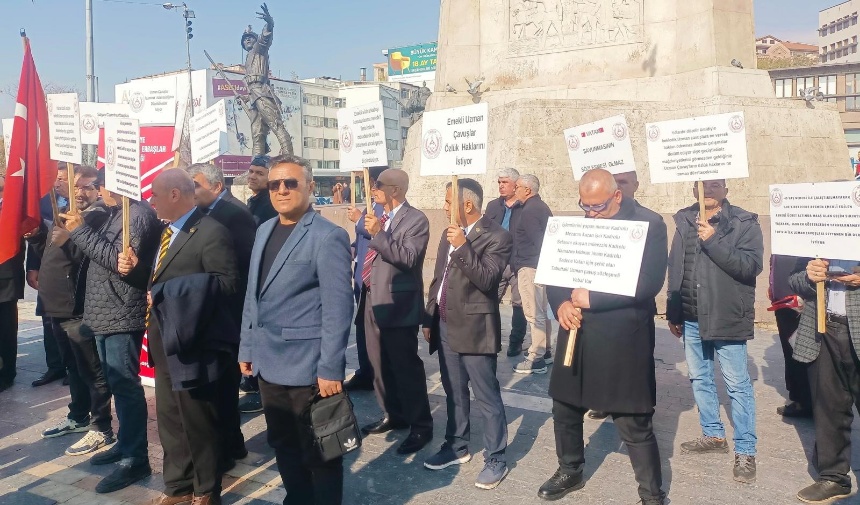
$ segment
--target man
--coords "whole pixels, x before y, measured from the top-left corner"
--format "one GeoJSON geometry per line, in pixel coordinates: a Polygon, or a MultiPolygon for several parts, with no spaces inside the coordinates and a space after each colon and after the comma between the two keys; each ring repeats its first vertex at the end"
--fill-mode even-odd
{"type": "MultiPolygon", "coordinates": [[[[51,323],[59,348],[64,366],[68,373],[71,400],[67,417],[60,423],[43,431],[42,438],[52,438],[71,433],[88,432],[85,436],[65,451],[67,455],[81,455],[93,452],[116,441],[111,425],[111,395],[101,364],[94,335],[81,331],[87,273],[89,264],[83,253],[69,238],[69,232],[62,226],[49,221],[43,224],[38,234],[29,239],[31,248],[41,257],[41,279],[38,285],[39,295],[43,301],[44,310],[51,323]]],[[[83,166],[76,169],[74,196],[77,208],[86,218],[90,227],[98,227],[107,216],[103,213],[86,213],[85,211],[97,202],[99,195],[98,172],[95,168],[83,166]]]]}
{"type": "MultiPolygon", "coordinates": [[[[19,255],[0,264],[0,392],[12,387],[16,373],[17,343],[18,321],[18,300],[23,299],[25,278],[24,267],[24,249],[23,243],[19,255]]],[[[2,209],[3,199],[3,190],[5,186],[5,178],[0,174],[0,209],[2,209]]]]}
{"type": "Polygon", "coordinates": [[[803,297],[804,305],[794,349],[794,359],[802,363],[808,363],[808,374],[811,392],[816,441],[813,458],[819,476],[817,481],[796,494],[799,500],[808,503],[828,503],[834,499],[847,496],[851,493],[851,428],[854,404],[860,404],[860,319],[860,261],[814,259],[798,261],[795,273],[790,278],[790,284],[795,293],[803,297]],[[816,332],[816,284],[820,282],[825,282],[826,330],[823,334],[816,332]]]}
{"type": "Polygon", "coordinates": [[[431,440],[433,423],[426,387],[426,376],[423,362],[418,355],[417,335],[424,316],[423,283],[422,269],[429,238],[429,222],[424,214],[410,205],[406,200],[409,184],[408,173],[398,169],[387,169],[380,174],[375,186],[374,199],[385,208],[383,216],[365,215],[365,228],[372,237],[362,270],[363,288],[366,297],[364,318],[368,354],[375,373],[374,386],[378,403],[383,412],[382,419],[363,428],[365,434],[380,434],[395,429],[410,428],[410,433],[396,451],[403,455],[417,452],[431,440]]]}
{"type": "MultiPolygon", "coordinates": [[[[190,502],[194,505],[220,505],[221,474],[226,456],[223,430],[228,421],[222,417],[223,396],[234,389],[238,378],[228,371],[235,363],[238,346],[236,324],[226,306],[236,291],[239,281],[233,242],[228,231],[214,219],[203,214],[195,205],[195,186],[188,174],[180,169],[164,170],[153,182],[151,200],[159,218],[170,223],[160,237],[158,254],[151,271],[150,310],[147,326],[151,361],[155,368],[156,405],[159,436],[164,452],[163,468],[164,492],[158,504],[165,505],[190,502]]],[[[119,257],[120,271],[130,271],[139,264],[138,257],[131,251],[119,257]]]]}
{"type": "MultiPolygon", "coordinates": [[[[72,214],[61,214],[72,241],[88,260],[83,319],[80,328],[83,338],[95,338],[100,361],[111,392],[120,428],[116,443],[111,448],[92,457],[90,462],[95,465],[119,463],[116,469],[99,483],[94,490],[99,493],[117,491],[151,474],[147,448],[147,405],[139,375],[141,346],[145,327],[147,269],[138,268],[127,274],[120,273],[117,261],[122,248],[123,219],[121,197],[104,188],[104,170],[100,170],[97,182],[102,200],[88,208],[85,216],[79,211],[72,214]]],[[[148,202],[130,201],[129,213],[131,245],[143,262],[151,261],[154,256],[160,224],[148,202]]]]}
{"type": "Polygon", "coordinates": [[[456,212],[458,224],[449,224],[440,241],[434,276],[430,286],[423,331],[432,351],[439,349],[440,374],[446,397],[448,422],[444,442],[440,451],[426,460],[423,466],[432,470],[440,470],[449,466],[468,462],[471,458],[468,447],[470,436],[470,383],[480,408],[484,429],[484,467],[478,476],[475,485],[482,489],[492,489],[499,485],[509,471],[506,463],[507,427],[504,407],[496,374],[498,353],[501,349],[501,324],[498,300],[498,286],[504,270],[508,264],[512,245],[510,235],[499,225],[481,214],[483,190],[476,180],[459,179],[459,197],[452,196],[451,182],[447,184],[445,210],[450,222],[452,212],[456,212]]]}
{"type": "MultiPolygon", "coordinates": [[[[512,308],[511,329],[507,353],[509,357],[519,356],[522,352],[522,346],[526,332],[526,321],[523,309],[516,276],[516,270],[508,263],[503,273],[498,292],[498,299],[501,300],[508,288],[511,288],[511,304],[512,308]]],[[[512,215],[518,207],[515,192],[516,181],[519,177],[519,172],[512,168],[504,168],[498,171],[497,180],[500,197],[491,201],[487,204],[485,216],[500,225],[504,229],[510,232],[510,226],[512,215]]]]}
{"type": "Polygon", "coordinates": [[[268,178],[268,165],[270,158],[265,155],[253,157],[248,170],[247,181],[248,187],[254,194],[248,200],[247,205],[249,210],[253,216],[257,227],[278,215],[272,205],[267,186],[268,178]]]}
{"type": "Polygon", "coordinates": [[[547,223],[552,212],[539,196],[540,182],[536,176],[529,174],[518,177],[515,188],[515,195],[520,206],[512,216],[511,233],[513,240],[513,249],[511,264],[516,272],[518,287],[525,317],[531,329],[531,343],[524,360],[514,367],[515,373],[528,374],[543,374],[547,372],[547,365],[552,364],[551,339],[552,323],[547,317],[547,301],[545,287],[534,283],[534,279],[547,223]]]}
{"type": "Polygon", "coordinates": [[[666,270],[667,230],[662,220],[636,206],[632,200],[624,199],[612,176],[606,170],[596,169],[585,173],[579,183],[580,206],[589,218],[648,222],[648,228],[635,296],[622,296],[596,292],[581,288],[547,287],[550,303],[559,321],[558,352],[562,353],[567,348],[570,328],[578,328],[576,347],[572,367],[556,366],[551,377],[549,393],[553,400],[553,419],[559,468],[541,487],[537,495],[544,500],[555,500],[583,487],[584,454],[583,419],[588,406],[611,414],[620,437],[627,447],[642,502],[646,505],[662,505],[664,501],[660,457],[652,423],[656,394],[653,348],[648,322],[653,316],[652,307],[655,297],[662,288],[666,270]]]}
{"type": "Polygon", "coordinates": [[[802,306],[799,295],[794,293],[790,285],[789,279],[798,261],[795,257],[776,255],[772,255],[770,259],[770,270],[768,294],[772,305],[768,310],[774,312],[779,336],[785,362],[785,380],[786,388],[789,394],[789,403],[777,408],[777,413],[784,417],[812,417],[812,401],[807,370],[808,365],[793,358],[793,348],[789,340],[795,335],[800,322],[802,306]]]}
{"type": "Polygon", "coordinates": [[[349,181],[342,182],[342,189],[341,194],[342,202],[347,204],[351,203],[351,189],[349,185],[349,181]]]}
{"type": "MultiPolygon", "coordinates": [[[[369,243],[372,237],[365,228],[364,219],[366,212],[366,206],[359,208],[350,206],[347,210],[348,219],[355,223],[355,241],[353,245],[354,256],[353,261],[353,289],[357,307],[355,322],[356,346],[359,367],[351,378],[345,383],[345,387],[348,391],[363,390],[373,390],[374,378],[374,370],[370,362],[367,351],[364,315],[366,299],[366,293],[362,288],[363,263],[367,256],[369,243]]],[[[389,167],[386,166],[374,166],[369,169],[370,186],[374,187],[380,174],[389,167]]],[[[383,213],[383,205],[373,202],[373,211],[375,216],[380,217],[383,213]]]]}
{"type": "Polygon", "coordinates": [[[352,317],[353,303],[349,282],[351,276],[348,233],[314,212],[310,204],[314,186],[310,162],[299,157],[287,155],[274,158],[271,163],[269,190],[279,218],[266,223],[259,229],[252,259],[250,280],[245,301],[239,362],[244,374],[253,374],[259,378],[270,447],[275,449],[277,465],[287,494],[283,505],[340,505],[343,494],[343,458],[321,463],[311,442],[303,415],[316,392],[325,397],[341,392],[345,373],[345,355],[352,317]]]}
{"type": "MultiPolygon", "coordinates": [[[[728,191],[724,180],[710,180],[703,183],[705,216],[700,216],[698,203],[679,211],[674,217],[676,229],[669,258],[669,270],[667,316],[671,333],[683,340],[690,379],[703,433],[703,437],[681,444],[682,452],[689,454],[727,453],[729,448],[720,416],[714,369],[714,354],[718,358],[731,403],[735,449],[733,474],[736,481],[750,484],[756,481],[756,462],[755,398],[747,366],[747,340],[754,338],[754,311],[756,276],[763,270],[763,238],[757,215],[731,205],[726,198],[728,191]]],[[[694,183],[693,194],[698,202],[698,189],[694,183]]]]}

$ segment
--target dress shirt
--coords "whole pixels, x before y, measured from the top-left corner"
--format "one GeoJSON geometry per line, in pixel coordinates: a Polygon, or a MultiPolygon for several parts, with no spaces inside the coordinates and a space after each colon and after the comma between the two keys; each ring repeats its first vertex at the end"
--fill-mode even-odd
{"type": "MultiPolygon", "coordinates": [[[[442,290],[445,286],[445,282],[449,268],[445,267],[447,268],[443,271],[443,277],[441,282],[439,291],[437,294],[437,303],[441,303],[442,290]]],[[[453,245],[449,245],[446,265],[450,263],[451,258],[451,254],[455,249],[453,245]]],[[[477,221],[464,229],[464,233],[467,237],[472,230],[477,222],[477,221]]]]}

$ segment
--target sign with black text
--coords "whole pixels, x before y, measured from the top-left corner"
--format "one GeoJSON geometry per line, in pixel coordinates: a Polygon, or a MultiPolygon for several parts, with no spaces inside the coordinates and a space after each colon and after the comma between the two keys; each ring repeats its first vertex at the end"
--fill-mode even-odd
{"type": "Polygon", "coordinates": [[[434,175],[469,175],[486,173],[488,150],[488,128],[489,106],[485,103],[426,112],[423,115],[420,176],[434,175]]]}

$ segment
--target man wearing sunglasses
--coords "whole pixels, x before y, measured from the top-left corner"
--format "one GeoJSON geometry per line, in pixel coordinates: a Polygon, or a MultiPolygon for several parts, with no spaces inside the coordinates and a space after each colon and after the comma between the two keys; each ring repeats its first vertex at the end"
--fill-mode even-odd
{"type": "Polygon", "coordinates": [[[579,185],[580,205],[588,219],[604,219],[648,222],[648,228],[635,296],[622,296],[596,292],[581,288],[575,289],[547,286],[549,302],[559,322],[558,349],[566,349],[570,328],[578,328],[573,367],[556,366],[552,372],[549,393],[553,400],[553,419],[559,468],[539,489],[538,496],[546,500],[555,500],[584,486],[584,461],[583,420],[588,407],[611,413],[620,437],[627,447],[643,505],[662,505],[665,499],[658,446],[653,430],[652,418],[656,401],[656,385],[652,342],[648,323],[653,317],[652,305],[664,282],[667,262],[667,230],[662,218],[642,209],[623,196],[611,174],[601,168],[584,173],[579,185]]]}

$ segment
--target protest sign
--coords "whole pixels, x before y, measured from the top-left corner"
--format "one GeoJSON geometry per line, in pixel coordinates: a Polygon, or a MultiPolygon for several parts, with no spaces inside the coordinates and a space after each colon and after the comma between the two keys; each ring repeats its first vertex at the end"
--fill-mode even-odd
{"type": "Polygon", "coordinates": [[[140,147],[140,129],[138,120],[134,119],[105,118],[105,187],[109,190],[120,195],[137,200],[141,200],[140,147]]]}
{"type": "Polygon", "coordinates": [[[771,249],[774,254],[802,257],[849,260],[860,260],[860,226],[860,181],[845,182],[770,185],[771,245],[771,249]]]}
{"type": "Polygon", "coordinates": [[[585,172],[595,169],[604,169],[613,174],[617,174],[637,171],[627,122],[624,115],[619,115],[565,130],[564,135],[572,167],[574,179],[579,182],[585,172]]]}
{"type": "Polygon", "coordinates": [[[127,104],[131,111],[132,117],[139,120],[140,125],[158,125],[171,126],[175,124],[176,105],[178,90],[177,75],[169,75],[160,77],[147,79],[136,79],[126,83],[120,84],[115,87],[115,93],[118,103],[127,104]]]}
{"type": "Polygon", "coordinates": [[[383,104],[380,100],[369,104],[350,108],[342,109],[337,112],[339,135],[340,167],[342,172],[358,171],[365,167],[387,165],[388,163],[383,104]]]}
{"type": "Polygon", "coordinates": [[[485,103],[473,105],[425,112],[423,116],[420,175],[424,176],[484,174],[487,170],[489,105],[485,103]]]}
{"type": "Polygon", "coordinates": [[[191,153],[193,163],[207,163],[227,151],[228,146],[226,108],[224,100],[220,100],[196,115],[190,118],[191,153]]]}
{"type": "Polygon", "coordinates": [[[617,220],[588,219],[581,217],[551,217],[548,222],[543,242],[534,283],[572,288],[583,288],[594,291],[626,296],[635,296],[649,224],[645,222],[617,220]]]}
{"type": "Polygon", "coordinates": [[[78,98],[77,93],[64,93],[62,94],[50,94],[46,95],[48,114],[50,145],[50,155],[53,160],[76,164],[80,164],[82,160],[82,153],[78,98]]]}
{"type": "Polygon", "coordinates": [[[746,136],[746,124],[743,112],[705,116],[646,124],[646,131],[651,183],[667,183],[721,179],[744,178],[749,176],[746,136]]]}
{"type": "Polygon", "coordinates": [[[108,117],[117,118],[131,118],[131,110],[127,104],[84,102],[83,102],[79,102],[80,114],[80,121],[81,143],[88,145],[99,145],[99,130],[104,127],[104,118],[108,117]]]}

